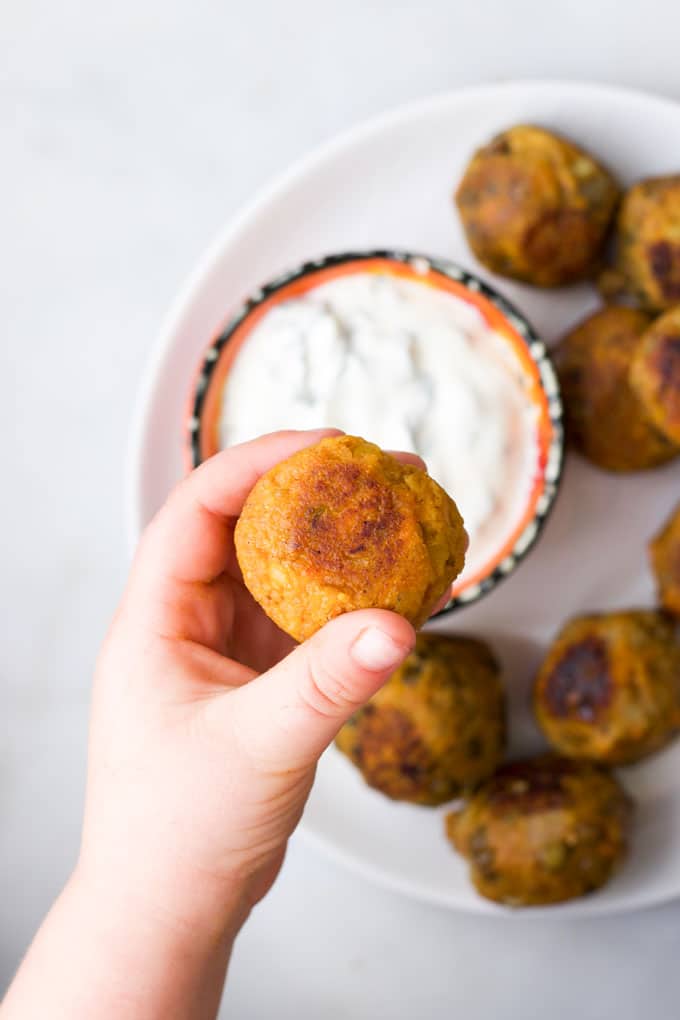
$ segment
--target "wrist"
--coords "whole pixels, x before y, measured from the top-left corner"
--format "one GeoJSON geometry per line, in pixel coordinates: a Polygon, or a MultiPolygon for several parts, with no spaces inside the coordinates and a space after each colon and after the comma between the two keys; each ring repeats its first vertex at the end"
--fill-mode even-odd
{"type": "Polygon", "coordinates": [[[21,1018],[46,1015],[67,1016],[75,1020],[118,1020],[122,1017],[138,1020],[207,1020],[216,1016],[233,941],[244,915],[235,909],[233,914],[212,915],[212,924],[207,924],[207,912],[200,921],[198,915],[181,917],[159,910],[150,898],[143,898],[130,887],[123,889],[80,865],[72,875],[36,937],[5,1000],[3,1016],[21,1018]]]}
{"type": "Polygon", "coordinates": [[[119,874],[105,874],[81,860],[68,882],[63,895],[71,926],[89,942],[92,971],[100,975],[99,990],[105,1002],[119,1002],[125,1006],[124,1015],[152,1020],[173,1016],[180,1018],[211,1018],[216,1015],[234,940],[248,913],[237,897],[211,897],[208,883],[198,883],[193,895],[185,894],[185,885],[179,878],[175,889],[148,882],[146,874],[136,875],[133,868],[119,874]]]}
{"type": "Polygon", "coordinates": [[[65,886],[64,895],[90,931],[95,929],[101,938],[110,942],[113,951],[120,941],[125,952],[130,940],[130,928],[134,926],[136,939],[163,946],[169,951],[199,955],[218,951],[222,947],[230,947],[249,913],[250,907],[246,896],[236,883],[226,889],[221,884],[219,892],[209,878],[188,883],[182,876],[166,876],[164,880],[150,881],[146,872],[136,875],[133,869],[111,869],[96,867],[81,858],[65,886]]]}

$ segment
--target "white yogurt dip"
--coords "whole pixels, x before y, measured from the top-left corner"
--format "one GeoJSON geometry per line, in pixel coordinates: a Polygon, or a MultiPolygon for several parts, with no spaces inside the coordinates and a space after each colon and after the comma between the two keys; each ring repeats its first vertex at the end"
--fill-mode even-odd
{"type": "Polygon", "coordinates": [[[471,540],[462,579],[474,577],[503,548],[523,518],[538,469],[537,409],[528,398],[529,379],[507,339],[489,327],[478,308],[449,292],[396,274],[360,271],[332,279],[270,309],[247,336],[226,378],[218,427],[221,448],[283,428],[337,427],[389,449],[415,451],[426,460],[429,472],[457,502],[471,540]]]}

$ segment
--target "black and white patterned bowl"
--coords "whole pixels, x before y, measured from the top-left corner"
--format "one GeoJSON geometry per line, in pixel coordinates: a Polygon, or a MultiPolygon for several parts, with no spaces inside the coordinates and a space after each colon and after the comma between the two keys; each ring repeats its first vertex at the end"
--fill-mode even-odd
{"type": "Polygon", "coordinates": [[[454,583],[451,598],[437,616],[475,602],[510,575],[535,544],[553,507],[561,479],[564,453],[562,406],[556,372],[547,349],[521,312],[504,297],[478,277],[446,259],[395,250],[374,250],[334,254],[304,263],[297,268],[276,277],[251,294],[212,341],[201,362],[191,391],[185,433],[185,459],[190,470],[218,450],[216,415],[225,380],[233,360],[256,322],[270,307],[307,290],[336,275],[384,262],[384,271],[415,278],[430,277],[435,285],[454,292],[477,307],[488,321],[490,316],[516,348],[535,381],[541,404],[541,423],[539,428],[540,472],[525,516],[511,546],[489,564],[488,572],[469,580],[461,587],[454,583]]]}

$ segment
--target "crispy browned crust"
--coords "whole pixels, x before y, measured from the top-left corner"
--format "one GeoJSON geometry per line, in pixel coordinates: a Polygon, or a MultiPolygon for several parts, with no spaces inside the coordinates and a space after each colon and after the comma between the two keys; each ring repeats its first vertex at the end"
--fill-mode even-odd
{"type": "Polygon", "coordinates": [[[662,311],[680,302],[680,174],[644,179],[625,192],[617,217],[616,238],[616,269],[620,282],[620,289],[637,299],[641,306],[653,311],[662,311]]]}
{"type": "Polygon", "coordinates": [[[649,547],[651,561],[657,584],[659,599],[663,608],[680,617],[680,503],[657,535],[652,540],[649,547]]]}
{"type": "Polygon", "coordinates": [[[571,756],[614,765],[635,762],[664,746],[674,737],[680,722],[680,646],[673,622],[663,614],[651,611],[629,611],[580,617],[566,625],[550,649],[537,677],[534,693],[534,707],[537,720],[550,743],[558,750],[571,756]]]}
{"type": "Polygon", "coordinates": [[[624,472],[651,468],[678,456],[680,449],[658,431],[651,421],[630,381],[632,363],[650,319],[645,313],[628,307],[608,306],[593,314],[566,335],[555,352],[564,403],[568,442],[597,466],[611,471],[624,472]]]}
{"type": "Polygon", "coordinates": [[[414,650],[381,690],[341,730],[335,744],[361,771],[367,783],[393,799],[431,805],[445,803],[491,774],[501,759],[505,743],[505,702],[497,663],[487,645],[472,638],[420,634],[414,650]]]}
{"type": "Polygon", "coordinates": [[[592,275],[599,264],[601,248],[618,199],[618,186],[611,174],[590,155],[566,139],[536,126],[518,125],[505,131],[475,153],[458,187],[455,198],[468,241],[477,258],[492,271],[544,287],[561,285],[592,275]]]}
{"type": "Polygon", "coordinates": [[[246,586],[276,624],[298,640],[304,640],[340,613],[363,608],[386,608],[402,614],[418,628],[464,566],[467,536],[455,503],[424,471],[399,462],[362,438],[342,436],[325,439],[275,466],[260,479],[248,497],[235,530],[236,552],[246,586]]]}
{"type": "Polygon", "coordinates": [[[511,906],[543,905],[571,899],[599,888],[609,879],[626,854],[631,802],[617,781],[600,767],[554,755],[545,755],[504,765],[476,791],[464,807],[446,818],[446,834],[457,850],[469,860],[472,880],[481,896],[511,906]]]}
{"type": "Polygon", "coordinates": [[[670,310],[653,322],[644,334],[633,360],[631,372],[631,383],[649,419],[668,440],[680,447],[680,306],[670,310]]]}

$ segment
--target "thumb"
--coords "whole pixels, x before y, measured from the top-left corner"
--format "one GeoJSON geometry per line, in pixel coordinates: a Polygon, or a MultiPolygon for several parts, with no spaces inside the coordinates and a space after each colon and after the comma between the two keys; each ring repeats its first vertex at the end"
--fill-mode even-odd
{"type": "Polygon", "coordinates": [[[330,622],[273,668],[231,694],[230,698],[241,744],[260,761],[279,770],[313,764],[350,716],[378,690],[409,653],[415,644],[415,631],[402,616],[383,610],[362,610],[342,615],[330,622]]]}

